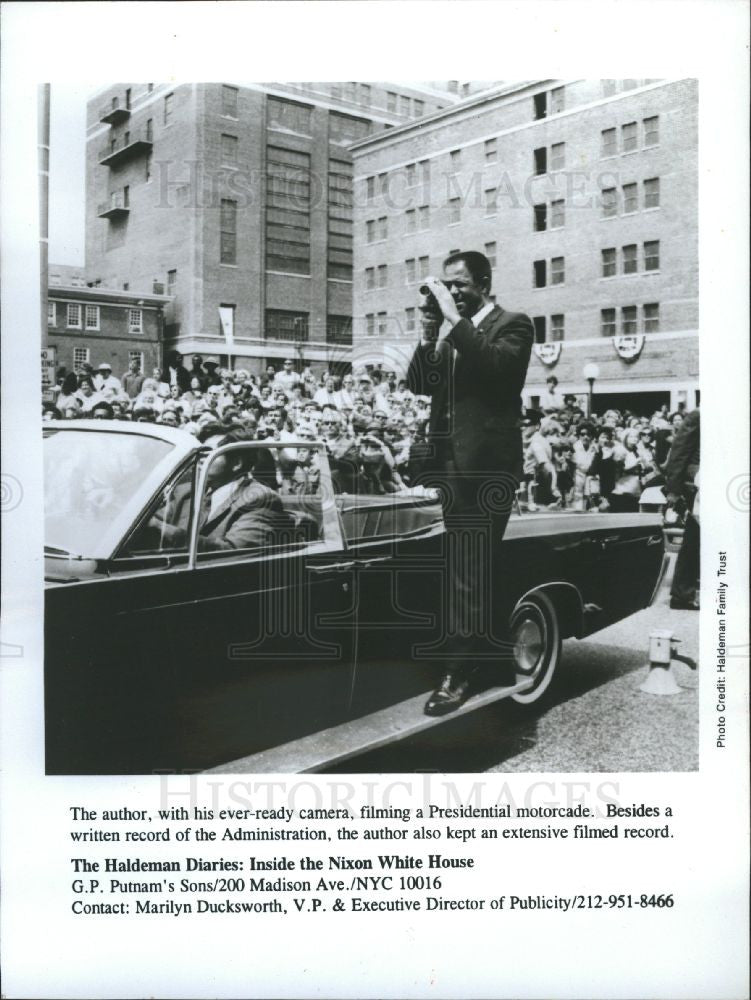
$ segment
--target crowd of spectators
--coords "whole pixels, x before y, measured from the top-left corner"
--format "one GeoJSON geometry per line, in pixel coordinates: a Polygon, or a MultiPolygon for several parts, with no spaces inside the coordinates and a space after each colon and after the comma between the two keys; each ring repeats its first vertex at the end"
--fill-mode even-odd
{"type": "MultiPolygon", "coordinates": [[[[76,373],[59,373],[54,402],[44,403],[45,419],[90,419],[144,421],[183,429],[204,441],[206,430],[241,428],[255,439],[278,442],[276,480],[281,491],[307,493],[317,491],[318,467],[314,450],[307,455],[298,448],[284,448],[284,442],[324,440],[336,491],[383,494],[401,491],[416,484],[426,455],[425,436],[430,406],[429,397],[414,395],[394,371],[371,368],[340,375],[327,371],[315,376],[308,367],[298,372],[290,359],[278,372],[272,364],[259,376],[240,368],[233,371],[221,367],[217,359],[194,355],[188,368],[173,351],[164,369],[154,369],[150,378],[141,373],[135,360],[119,379],[105,363],[96,371],[86,364],[76,373]]],[[[519,494],[520,504],[527,509],[558,508],[635,511],[643,488],[664,482],[663,472],[673,435],[683,420],[682,412],[668,413],[667,406],[645,418],[623,409],[587,416],[573,395],[560,395],[552,384],[536,408],[523,413],[524,469],[519,494]]]]}

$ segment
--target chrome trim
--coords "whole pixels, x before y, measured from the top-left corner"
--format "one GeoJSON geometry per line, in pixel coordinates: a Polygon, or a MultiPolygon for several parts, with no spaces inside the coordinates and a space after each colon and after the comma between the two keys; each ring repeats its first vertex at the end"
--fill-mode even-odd
{"type": "Polygon", "coordinates": [[[670,553],[664,552],[661,568],[659,574],[649,601],[646,607],[651,607],[656,599],[658,593],[666,575],[670,560],[670,553]]]}

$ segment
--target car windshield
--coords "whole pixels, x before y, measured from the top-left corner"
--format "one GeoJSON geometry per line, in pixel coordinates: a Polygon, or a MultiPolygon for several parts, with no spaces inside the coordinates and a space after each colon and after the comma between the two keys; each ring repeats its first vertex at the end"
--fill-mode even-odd
{"type": "Polygon", "coordinates": [[[48,429],[44,434],[45,532],[45,550],[50,554],[86,556],[96,552],[105,534],[119,514],[131,501],[148,474],[174,446],[168,442],[152,437],[103,431],[63,430],[48,429]]]}

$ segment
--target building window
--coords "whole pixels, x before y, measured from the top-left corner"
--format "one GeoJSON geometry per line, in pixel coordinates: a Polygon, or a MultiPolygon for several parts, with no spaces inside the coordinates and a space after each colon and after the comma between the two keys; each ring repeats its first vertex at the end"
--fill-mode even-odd
{"type": "Polygon", "coordinates": [[[411,101],[409,96],[403,95],[399,95],[399,108],[401,116],[409,116],[411,109],[411,101]]]}
{"type": "Polygon", "coordinates": [[[635,89],[638,85],[638,79],[625,79],[621,81],[622,86],[622,90],[626,91],[628,90],[635,89]]]}
{"type": "Polygon", "coordinates": [[[230,134],[222,134],[221,139],[221,153],[222,163],[233,166],[237,164],[238,156],[238,137],[230,134]]]}
{"type": "Polygon", "coordinates": [[[414,307],[407,307],[405,310],[405,328],[406,332],[412,332],[415,330],[416,318],[416,311],[414,307]]]}
{"type": "Polygon", "coordinates": [[[379,174],[377,178],[379,192],[383,195],[387,195],[389,192],[389,176],[388,172],[384,172],[379,174]]]}
{"type": "Polygon", "coordinates": [[[360,98],[361,102],[367,105],[371,104],[371,87],[369,84],[361,83],[360,86],[360,98]]]}
{"type": "Polygon", "coordinates": [[[421,116],[425,113],[425,108],[424,101],[420,99],[414,99],[413,108],[414,106],[414,115],[418,117],[421,116]]]}
{"type": "Polygon", "coordinates": [[[56,326],[56,303],[53,301],[48,301],[47,307],[48,317],[47,321],[49,326],[56,326]]]}
{"type": "Polygon", "coordinates": [[[379,289],[386,288],[388,283],[388,269],[386,264],[378,265],[377,272],[377,276],[378,280],[377,285],[379,289]]]}
{"type": "Polygon", "coordinates": [[[149,143],[153,141],[153,119],[149,118],[146,123],[146,139],[149,143]]]}
{"type": "Polygon", "coordinates": [[[418,259],[419,271],[419,277],[422,278],[428,277],[430,270],[430,260],[429,256],[423,256],[418,259]]]}
{"type": "Polygon", "coordinates": [[[167,293],[173,296],[177,280],[177,269],[172,269],[167,271],[167,293]]]}
{"type": "Polygon", "coordinates": [[[652,178],[644,181],[644,205],[645,209],[660,207],[660,183],[659,178],[652,178]]]}
{"type": "Polygon", "coordinates": [[[68,328],[81,329],[81,306],[76,303],[68,303],[67,308],[66,325],[68,328]]]}
{"type": "Polygon", "coordinates": [[[484,252],[492,268],[497,267],[497,245],[495,241],[490,242],[484,244],[484,252]]]}
{"type": "Polygon", "coordinates": [[[552,145],[550,149],[550,160],[551,158],[550,169],[553,171],[558,171],[564,169],[565,165],[565,143],[561,142],[552,145]]]}
{"type": "Polygon", "coordinates": [[[624,214],[631,214],[637,212],[639,208],[638,187],[637,183],[630,183],[623,186],[623,210],[624,214]]]}
{"type": "Polygon", "coordinates": [[[405,261],[406,284],[411,284],[415,282],[416,278],[416,261],[413,257],[405,261]]]}
{"type": "Polygon", "coordinates": [[[290,131],[300,134],[309,135],[311,130],[311,106],[290,101],[269,97],[267,103],[267,118],[269,127],[290,131]]]}
{"type": "Polygon", "coordinates": [[[655,241],[648,241],[643,244],[644,262],[644,271],[655,271],[660,269],[660,240],[655,241]]]}
{"type": "Polygon", "coordinates": [[[485,189],[484,195],[485,201],[485,216],[487,217],[496,215],[497,209],[497,188],[493,187],[494,188],[485,189]]]}
{"type": "Polygon", "coordinates": [[[550,94],[551,114],[557,114],[562,113],[565,109],[565,87],[561,86],[552,90],[550,94]]]}
{"type": "Polygon", "coordinates": [[[235,264],[236,260],[237,225],[237,201],[230,199],[222,199],[220,209],[220,263],[235,264]]]}
{"type": "Polygon", "coordinates": [[[417,185],[417,166],[415,163],[407,164],[405,171],[406,181],[406,187],[412,187],[417,185]]]}
{"type": "Polygon", "coordinates": [[[418,208],[418,221],[419,225],[418,228],[422,231],[429,230],[430,226],[430,210],[429,206],[422,206],[418,208]]]}
{"type": "Polygon", "coordinates": [[[603,97],[607,97],[614,96],[617,91],[617,80],[602,80],[602,91],[603,97]]]}
{"type": "Polygon", "coordinates": [[[546,276],[547,270],[546,260],[533,261],[533,284],[535,288],[542,288],[546,286],[547,280],[546,276]]]}
{"type": "Polygon", "coordinates": [[[375,220],[366,220],[366,242],[370,243],[374,242],[375,238],[375,220]]]}
{"type": "Polygon", "coordinates": [[[375,186],[376,179],[375,176],[369,176],[366,181],[366,197],[369,202],[372,202],[375,198],[376,189],[375,186]]]}
{"type": "Polygon", "coordinates": [[[564,327],[565,319],[563,314],[555,314],[551,316],[551,341],[561,341],[564,339],[565,331],[564,327]]]}
{"type": "Polygon", "coordinates": [[[643,305],[643,329],[644,333],[655,333],[659,331],[659,304],[654,303],[643,305]]]}
{"type": "MultiPolygon", "coordinates": [[[[266,268],[287,273],[310,274],[310,154],[269,145],[267,151],[266,246],[266,268]]],[[[333,203],[339,201],[338,185],[333,189],[331,176],[329,182],[329,229],[333,228],[331,218],[334,213],[345,215],[351,209],[333,203]]],[[[341,197],[345,202],[349,193],[344,190],[341,197]]],[[[346,236],[351,235],[351,231],[347,228],[346,236]]],[[[346,228],[338,225],[336,230],[346,228]]]]}
{"type": "Polygon", "coordinates": [[[365,267],[365,287],[367,291],[371,291],[375,289],[376,286],[375,281],[375,267],[365,267]]]}
{"type": "Polygon", "coordinates": [[[84,311],[84,321],[86,330],[99,330],[100,326],[100,310],[98,305],[86,305],[84,311]]]}
{"type": "Polygon", "coordinates": [[[547,115],[547,92],[543,92],[538,94],[534,95],[534,119],[539,120],[545,118],[547,115]]]}
{"type": "MultiPolygon", "coordinates": [[[[170,124],[173,112],[174,94],[170,93],[164,97],[163,112],[163,124],[166,126],[170,124]]],[[[123,144],[127,145],[127,142],[123,144]]]]}
{"type": "Polygon", "coordinates": [[[418,165],[420,173],[420,180],[422,184],[430,183],[430,161],[426,159],[426,160],[419,161],[418,165]]]}
{"type": "Polygon", "coordinates": [[[294,342],[306,342],[308,338],[308,313],[283,310],[277,310],[267,309],[265,315],[265,338],[294,342]]]}
{"type": "Polygon", "coordinates": [[[624,274],[638,273],[637,244],[627,245],[622,247],[623,271],[624,274]]]}
{"type": "Polygon", "coordinates": [[[608,308],[606,309],[601,309],[601,325],[600,323],[601,333],[603,336],[612,337],[616,335],[616,308],[608,308]]]}
{"type": "Polygon", "coordinates": [[[616,155],[618,151],[617,138],[617,130],[614,128],[610,128],[601,131],[601,157],[607,157],[616,155]]]}
{"type": "Polygon", "coordinates": [[[601,271],[602,277],[613,277],[616,273],[616,252],[615,248],[607,248],[601,250],[601,271]]]}
{"type": "Polygon", "coordinates": [[[565,282],[565,257],[555,257],[551,259],[551,270],[550,275],[551,285],[559,285],[565,282]]]}
{"type": "Polygon", "coordinates": [[[131,334],[141,334],[143,331],[143,313],[141,309],[137,308],[130,308],[127,310],[128,316],[128,332],[131,334]]]}
{"type": "Polygon", "coordinates": [[[86,364],[90,364],[90,349],[87,347],[74,347],[73,352],[73,365],[76,370],[81,368],[86,364]]]}
{"type": "Polygon", "coordinates": [[[637,122],[631,122],[623,125],[621,129],[622,133],[622,151],[625,153],[638,149],[638,126],[637,122]]]}
{"type": "Polygon", "coordinates": [[[328,189],[328,204],[327,209],[328,225],[327,272],[329,278],[351,281],[353,268],[353,226],[352,215],[353,193],[353,167],[351,162],[329,157],[328,189]]]}
{"type": "Polygon", "coordinates": [[[417,214],[416,209],[409,209],[405,212],[406,222],[406,229],[407,233],[414,233],[417,229],[417,214]]]}
{"type": "Polygon", "coordinates": [[[534,335],[535,343],[545,343],[546,339],[546,318],[542,316],[533,317],[534,335]]]}
{"type": "Polygon", "coordinates": [[[462,153],[461,149],[457,149],[450,152],[450,167],[451,173],[457,173],[461,168],[462,153]]]}
{"type": "Polygon", "coordinates": [[[450,199],[448,203],[449,209],[449,224],[458,224],[461,220],[461,200],[459,197],[450,199]]]}
{"type": "Polygon", "coordinates": [[[350,316],[345,316],[329,315],[327,318],[327,342],[334,343],[351,345],[352,341],[352,320],[350,316]]]}
{"type": "Polygon", "coordinates": [[[238,118],[238,88],[232,86],[222,85],[221,98],[222,114],[227,117],[238,118]]]}
{"type": "Polygon", "coordinates": [[[387,92],[387,111],[390,113],[396,114],[397,110],[397,97],[396,93],[392,92],[387,92]]]}
{"type": "Polygon", "coordinates": [[[135,360],[138,364],[138,371],[143,373],[144,367],[144,356],[143,352],[139,351],[130,350],[128,353],[128,358],[129,364],[135,360]]]}
{"type": "Polygon", "coordinates": [[[618,197],[616,188],[608,188],[602,190],[601,205],[601,214],[602,218],[616,217],[618,210],[618,197]]]}
{"type": "Polygon", "coordinates": [[[484,146],[486,162],[496,162],[498,157],[497,146],[497,138],[492,138],[485,141],[484,146]]]}
{"type": "Polygon", "coordinates": [[[551,202],[551,213],[550,228],[553,229],[565,227],[565,201],[561,199],[551,202]]]}
{"type": "Polygon", "coordinates": [[[659,116],[654,116],[643,119],[644,139],[644,146],[649,147],[654,146],[659,144],[659,116]]]}
{"type": "Polygon", "coordinates": [[[387,331],[387,314],[384,310],[384,312],[377,312],[377,331],[379,336],[384,336],[387,331]]]}
{"type": "Polygon", "coordinates": [[[538,204],[533,206],[534,232],[542,232],[547,230],[547,204],[538,204]]]}
{"type": "Polygon", "coordinates": [[[366,315],[366,336],[375,336],[375,314],[371,313],[366,315]]]}
{"type": "Polygon", "coordinates": [[[547,151],[546,147],[541,147],[534,150],[533,156],[534,158],[534,175],[544,175],[547,171],[547,151]]]}
{"type": "Polygon", "coordinates": [[[637,306],[624,306],[621,311],[621,331],[623,335],[633,335],[637,333],[638,322],[637,321],[637,306]]]}

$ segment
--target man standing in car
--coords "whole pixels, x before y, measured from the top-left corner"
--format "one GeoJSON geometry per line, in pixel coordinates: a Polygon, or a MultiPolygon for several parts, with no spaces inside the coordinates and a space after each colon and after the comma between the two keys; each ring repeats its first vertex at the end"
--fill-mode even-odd
{"type": "Polygon", "coordinates": [[[445,646],[448,666],[442,681],[424,706],[428,715],[442,715],[455,710],[466,700],[482,649],[491,633],[488,566],[501,544],[522,469],[521,398],[534,338],[532,322],[526,315],[506,311],[490,300],[492,274],[489,260],[481,252],[453,252],[443,263],[443,280],[425,279],[429,294],[421,306],[423,335],[409,366],[408,381],[411,392],[432,397],[428,434],[429,456],[425,479],[443,487],[448,550],[449,615],[445,646]]]}

